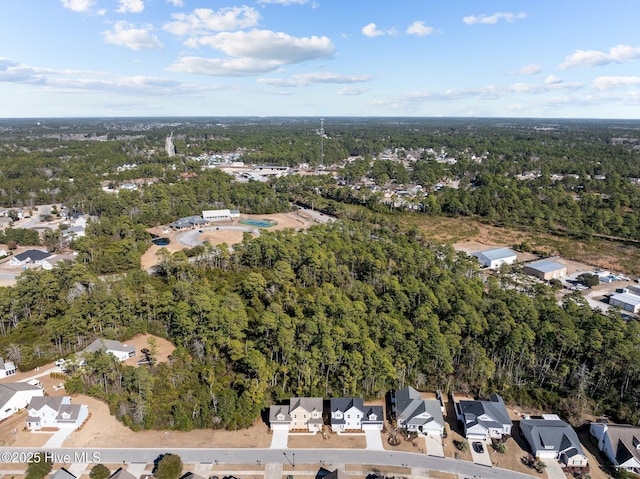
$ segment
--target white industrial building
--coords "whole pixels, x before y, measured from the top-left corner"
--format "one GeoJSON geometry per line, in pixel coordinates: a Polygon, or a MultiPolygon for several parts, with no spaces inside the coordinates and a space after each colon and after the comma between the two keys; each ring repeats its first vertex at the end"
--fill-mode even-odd
{"type": "Polygon", "coordinates": [[[202,212],[202,219],[209,221],[213,221],[230,220],[234,218],[239,218],[240,214],[239,210],[220,209],[218,210],[206,210],[202,212]]]}
{"type": "Polygon", "coordinates": [[[499,248],[494,248],[487,250],[477,252],[472,254],[472,256],[476,257],[481,265],[489,268],[490,269],[498,269],[501,265],[506,264],[511,265],[516,261],[517,257],[516,253],[510,249],[505,247],[501,247],[499,248]]]}

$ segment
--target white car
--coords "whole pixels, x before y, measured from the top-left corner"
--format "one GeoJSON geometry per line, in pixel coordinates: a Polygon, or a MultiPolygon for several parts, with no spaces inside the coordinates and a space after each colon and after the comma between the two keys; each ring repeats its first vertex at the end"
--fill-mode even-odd
{"type": "Polygon", "coordinates": [[[65,363],[65,359],[64,358],[60,358],[62,359],[57,360],[54,364],[59,367],[63,365],[65,363]]]}

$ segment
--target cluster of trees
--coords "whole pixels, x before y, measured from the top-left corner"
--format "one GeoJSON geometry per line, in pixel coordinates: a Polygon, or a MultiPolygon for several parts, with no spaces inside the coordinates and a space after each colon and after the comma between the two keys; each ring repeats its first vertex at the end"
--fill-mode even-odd
{"type": "Polygon", "coordinates": [[[483,281],[474,262],[447,247],[426,244],[415,230],[405,230],[388,219],[370,216],[359,222],[345,221],[314,227],[299,236],[290,231],[267,233],[238,245],[234,255],[225,254],[224,248],[202,248],[198,261],[189,261],[184,253],[166,254],[158,275],[133,270],[120,279],[100,280],[82,264],[62,265],[51,271],[26,271],[14,288],[0,288],[0,330],[2,342],[23,369],[84,348],[96,336],[124,339],[146,330],[169,338],[178,346],[170,361],[147,369],[124,366],[108,355],[97,353],[67,383],[68,391],[85,392],[108,401],[112,412],[133,428],[237,428],[249,426],[270,403],[296,395],[380,397],[386,390],[411,384],[419,388],[485,394],[497,390],[509,401],[561,412],[571,417],[593,409],[633,423],[638,419],[636,404],[640,394],[639,327],[637,321],[623,322],[617,314],[606,315],[591,309],[578,293],[570,296],[561,306],[547,287],[536,288],[527,295],[502,288],[497,280],[483,281]]]}

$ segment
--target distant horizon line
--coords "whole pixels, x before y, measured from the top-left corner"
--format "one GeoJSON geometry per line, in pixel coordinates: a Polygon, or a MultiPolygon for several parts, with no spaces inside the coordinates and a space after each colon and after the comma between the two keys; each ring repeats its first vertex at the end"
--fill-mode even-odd
{"type": "Polygon", "coordinates": [[[468,120],[529,120],[562,121],[640,121],[640,118],[589,117],[541,117],[479,116],[429,116],[375,115],[257,115],[162,115],[116,116],[35,116],[13,117],[0,117],[0,121],[34,121],[45,120],[120,119],[181,119],[192,118],[196,119],[219,118],[226,118],[239,119],[248,118],[252,119],[289,118],[317,119],[336,118],[365,119],[421,119],[438,120],[445,119],[468,120]]]}

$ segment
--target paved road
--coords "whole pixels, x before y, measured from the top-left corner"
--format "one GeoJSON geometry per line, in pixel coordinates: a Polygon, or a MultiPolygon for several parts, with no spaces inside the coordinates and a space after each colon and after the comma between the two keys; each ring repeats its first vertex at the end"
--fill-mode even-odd
{"type": "Polygon", "coordinates": [[[447,458],[432,457],[420,454],[401,452],[334,449],[289,449],[285,450],[265,449],[196,449],[176,448],[122,449],[114,448],[104,449],[58,448],[54,449],[12,448],[3,448],[0,458],[5,463],[12,453],[17,454],[45,450],[56,463],[92,462],[92,457],[98,462],[115,464],[122,463],[151,463],[163,454],[172,453],[180,455],[183,462],[189,464],[207,463],[212,464],[258,464],[276,463],[293,465],[312,464],[365,464],[375,466],[395,466],[414,467],[447,472],[462,476],[486,479],[531,479],[531,476],[495,467],[491,468],[466,461],[447,458]]]}

